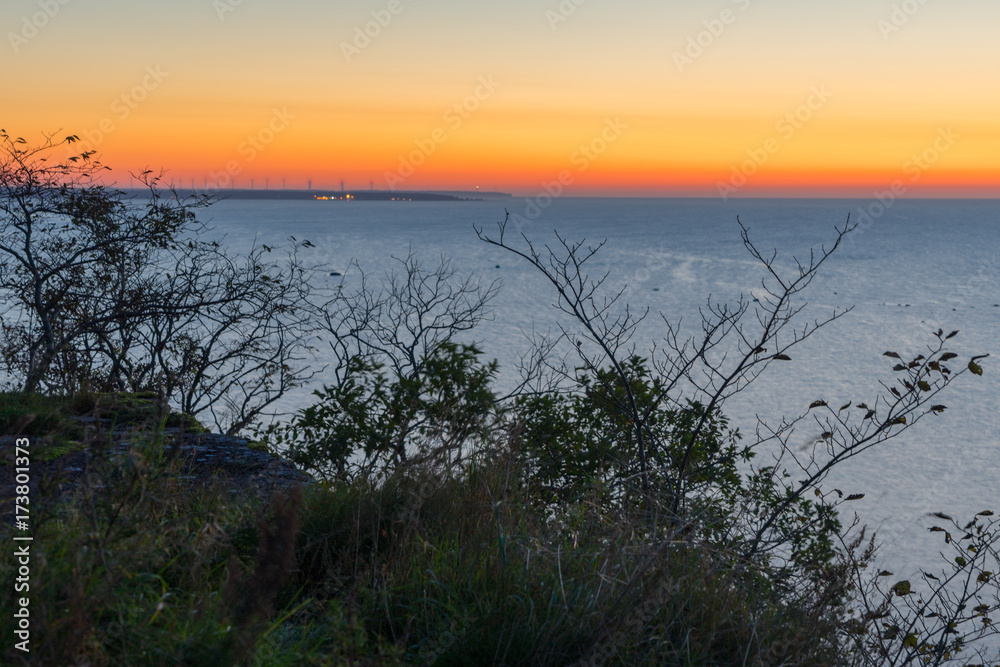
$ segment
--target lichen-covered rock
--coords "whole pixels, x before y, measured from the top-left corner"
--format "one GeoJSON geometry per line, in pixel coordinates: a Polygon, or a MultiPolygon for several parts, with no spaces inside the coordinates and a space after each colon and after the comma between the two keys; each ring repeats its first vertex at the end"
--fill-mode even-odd
{"type": "Polygon", "coordinates": [[[185,460],[184,469],[191,479],[205,483],[215,480],[226,480],[231,484],[233,493],[251,490],[261,495],[268,495],[275,490],[313,481],[309,475],[299,470],[290,462],[266,451],[251,447],[248,440],[236,437],[205,433],[185,436],[180,445],[180,455],[185,460]]]}
{"type": "MultiPolygon", "coordinates": [[[[218,483],[228,486],[232,494],[251,494],[263,498],[270,496],[274,491],[292,486],[311,483],[313,479],[285,459],[251,445],[247,439],[209,433],[182,433],[176,429],[167,429],[163,436],[168,440],[161,453],[164,458],[178,457],[179,482],[195,487],[218,483]]],[[[66,498],[83,483],[100,484],[89,474],[94,468],[95,455],[127,456],[130,451],[146,449],[142,443],[143,435],[118,433],[106,445],[85,447],[47,461],[32,461],[30,468],[30,481],[32,500],[37,501],[38,493],[66,498]]],[[[0,442],[0,505],[6,508],[13,500],[16,491],[15,452],[15,436],[1,436],[0,442]]]]}

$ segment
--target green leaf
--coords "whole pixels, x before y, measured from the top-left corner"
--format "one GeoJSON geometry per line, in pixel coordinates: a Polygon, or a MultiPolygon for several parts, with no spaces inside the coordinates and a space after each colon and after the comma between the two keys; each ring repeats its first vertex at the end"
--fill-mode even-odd
{"type": "Polygon", "coordinates": [[[918,643],[917,637],[915,633],[910,633],[905,636],[903,643],[903,646],[909,648],[913,648],[917,647],[918,643]]]}
{"type": "Polygon", "coordinates": [[[888,352],[883,353],[883,356],[892,357],[892,358],[901,359],[900,355],[898,353],[890,351],[886,351],[888,352]]]}
{"type": "Polygon", "coordinates": [[[891,590],[898,596],[903,596],[908,595],[912,593],[910,581],[906,580],[902,581],[898,582],[893,586],[891,590]]]}
{"type": "Polygon", "coordinates": [[[845,502],[848,501],[858,500],[864,498],[865,494],[861,493],[863,494],[852,494],[848,496],[845,500],[845,502]]]}
{"type": "Polygon", "coordinates": [[[942,354],[938,361],[947,361],[958,357],[958,355],[954,353],[946,353],[942,354]]]}
{"type": "Polygon", "coordinates": [[[961,556],[957,556],[955,557],[955,561],[960,567],[964,567],[968,564],[965,558],[961,556]]]}
{"type": "Polygon", "coordinates": [[[928,392],[932,389],[929,383],[925,381],[919,381],[917,385],[922,391],[928,392]]]}
{"type": "Polygon", "coordinates": [[[978,364],[971,360],[968,365],[969,371],[978,376],[983,376],[983,370],[978,364]]]}
{"type": "Polygon", "coordinates": [[[956,330],[948,334],[945,338],[946,340],[952,338],[958,334],[959,332],[960,331],[956,330]]]}

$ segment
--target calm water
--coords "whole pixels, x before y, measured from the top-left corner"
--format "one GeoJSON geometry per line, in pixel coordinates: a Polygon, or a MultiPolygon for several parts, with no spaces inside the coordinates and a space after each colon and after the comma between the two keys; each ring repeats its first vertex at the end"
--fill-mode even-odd
{"type": "MultiPolygon", "coordinates": [[[[926,537],[927,512],[942,511],[963,516],[989,507],[1000,511],[1000,475],[996,466],[1000,449],[998,338],[1000,331],[1000,201],[909,200],[897,202],[875,217],[859,215],[872,201],[814,200],[563,199],[554,201],[536,220],[522,219],[522,231],[538,244],[555,241],[553,229],[570,240],[607,241],[592,263],[593,276],[609,272],[609,289],[627,285],[627,301],[653,311],[634,339],[640,352],[664,334],[659,312],[690,334],[698,331],[698,309],[709,298],[733,302],[742,294],[758,294],[763,268],[744,251],[736,219],[738,215],[761,250],[777,250],[784,267],[792,254],[806,259],[810,248],[830,243],[850,214],[863,225],[831,258],[805,296],[809,303],[801,324],[853,305],[854,310],[794,350],[792,363],[781,364],[729,404],[726,410],[744,433],[753,433],[755,414],[772,421],[804,411],[812,400],[873,402],[881,379],[891,379],[891,360],[880,355],[888,349],[915,356],[926,351],[931,331],[959,329],[954,350],[963,355],[990,353],[984,378],[964,376],[941,401],[951,408],[943,415],[929,418],[893,442],[845,465],[829,482],[849,493],[867,493],[866,499],[851,506],[868,522],[879,527],[887,548],[882,557],[900,570],[926,564],[938,545],[926,537]]],[[[474,333],[488,354],[509,369],[518,352],[526,349],[525,330],[553,330],[559,316],[552,307],[554,295],[540,276],[515,256],[477,240],[474,224],[493,232],[505,209],[524,215],[526,201],[453,203],[224,201],[211,208],[208,216],[235,251],[246,247],[254,239],[271,244],[291,235],[317,245],[309,258],[344,273],[354,258],[370,273],[380,274],[393,268],[392,258],[414,250],[430,265],[442,254],[451,256],[458,270],[503,280],[504,288],[495,305],[495,318],[474,333]]],[[[822,431],[815,422],[801,427],[791,441],[804,444],[822,431]]],[[[284,407],[301,406],[305,392],[290,396],[284,407]]]]}

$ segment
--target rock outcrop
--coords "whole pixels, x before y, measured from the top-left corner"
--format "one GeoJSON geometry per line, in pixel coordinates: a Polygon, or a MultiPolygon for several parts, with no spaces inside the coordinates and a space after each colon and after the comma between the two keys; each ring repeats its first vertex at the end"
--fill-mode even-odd
{"type": "MultiPolygon", "coordinates": [[[[162,457],[179,457],[178,480],[195,487],[218,483],[228,486],[232,494],[252,494],[264,499],[280,489],[313,482],[312,478],[285,459],[253,446],[247,439],[208,433],[181,433],[174,429],[167,429],[164,436],[169,440],[162,451],[162,457]]],[[[139,440],[137,436],[118,435],[100,451],[90,447],[70,452],[46,462],[32,461],[29,474],[33,501],[39,492],[66,498],[84,482],[100,489],[100,478],[89,474],[94,468],[94,455],[128,456],[139,440]]],[[[1,436],[0,450],[3,454],[4,465],[0,465],[0,502],[6,507],[13,499],[16,487],[14,457],[15,436],[1,436]]]]}

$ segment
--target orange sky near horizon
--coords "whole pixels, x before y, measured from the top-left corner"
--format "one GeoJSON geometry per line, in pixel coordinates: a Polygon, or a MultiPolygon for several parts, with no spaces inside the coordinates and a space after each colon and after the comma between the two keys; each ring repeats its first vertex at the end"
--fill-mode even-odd
{"type": "Polygon", "coordinates": [[[1000,48],[993,28],[1000,24],[1000,6],[981,0],[955,0],[950,3],[850,0],[829,7],[783,0],[715,0],[692,6],[675,1],[514,0],[501,6],[472,6],[452,0],[266,3],[262,0],[184,0],[153,8],[117,0],[10,0],[0,10],[5,42],[0,57],[6,87],[0,127],[31,142],[50,132],[79,135],[79,147],[95,149],[120,185],[143,167],[163,169],[176,184],[272,187],[334,187],[416,189],[496,189],[530,197],[557,182],[570,195],[677,196],[871,196],[895,185],[907,196],[1000,197],[1000,48]]]}

